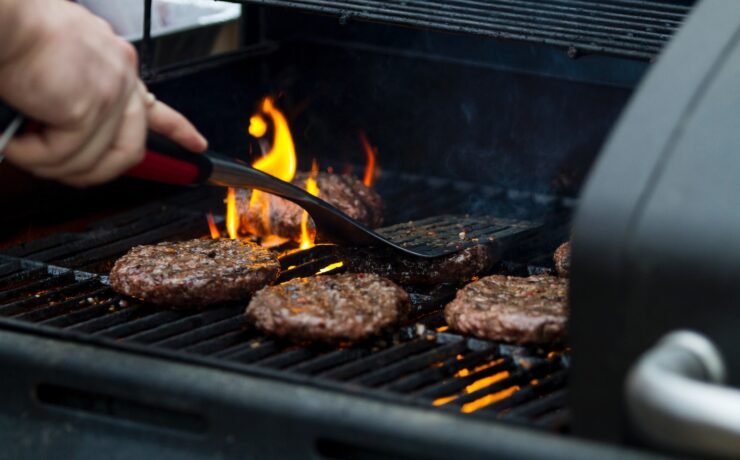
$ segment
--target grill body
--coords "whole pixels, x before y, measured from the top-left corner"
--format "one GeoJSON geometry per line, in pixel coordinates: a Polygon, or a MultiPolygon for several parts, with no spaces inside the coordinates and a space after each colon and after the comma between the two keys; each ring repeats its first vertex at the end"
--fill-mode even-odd
{"type": "Polygon", "coordinates": [[[703,332],[715,342],[727,363],[729,384],[736,387],[740,381],[737,334],[740,264],[740,165],[737,154],[738,134],[733,123],[738,117],[734,100],[740,57],[738,46],[740,5],[721,2],[703,2],[655,66],[616,127],[585,190],[575,228],[572,290],[574,331],[573,344],[579,366],[575,369],[573,384],[578,431],[600,438],[618,440],[631,435],[625,412],[624,383],[628,371],[640,355],[666,333],[680,328],[703,332]],[[592,307],[595,298],[610,299],[597,308],[592,307]],[[599,355],[587,351],[596,345],[599,355]],[[601,352],[613,357],[604,362],[601,352]],[[681,70],[681,79],[674,76],[681,70]]]}
{"type": "MultiPolygon", "coordinates": [[[[576,342],[588,370],[580,372],[577,394],[569,396],[570,354],[480,341],[444,331],[439,309],[454,296],[454,285],[411,293],[420,320],[370,345],[341,350],[291,346],[262,337],[243,323],[241,304],[189,315],[136,305],[123,306],[105,284],[112,262],[133,245],[205,235],[205,211],[220,208],[220,193],[168,191],[170,198],[153,197],[148,205],[99,221],[84,231],[62,233],[1,251],[0,265],[0,367],[13,370],[0,384],[9,402],[0,408],[0,431],[12,454],[56,457],[139,456],[163,458],[451,458],[658,458],[652,455],[569,436],[571,406],[576,407],[578,433],[623,443],[619,395],[624,367],[646,342],[637,343],[603,372],[604,340],[593,338],[593,321],[611,324],[607,314],[619,307],[595,294],[597,268],[577,282],[576,342]],[[495,396],[516,385],[516,393],[470,415],[462,407],[482,396],[495,396]],[[467,394],[468,385],[506,371],[507,375],[467,394]],[[473,379],[460,378],[461,370],[485,365],[473,379]],[[601,393],[588,386],[592,378],[602,382],[601,393]],[[454,394],[452,402],[434,404],[454,394]]],[[[378,187],[388,204],[387,224],[450,214],[483,214],[535,223],[539,231],[517,249],[503,254],[497,272],[521,275],[550,272],[552,250],[569,236],[571,215],[583,183],[607,135],[651,62],[689,12],[688,2],[599,1],[291,2],[245,1],[246,49],[234,54],[159,70],[148,83],[158,97],[184,112],[204,131],[215,149],[249,162],[254,155],[245,127],[258,99],[266,93],[279,94],[292,122],[303,170],[315,156],[321,165],[355,165],[363,159],[356,133],[361,128],[380,149],[382,177],[378,187]]],[[[332,260],[318,249],[303,259],[285,259],[283,279],[311,274],[332,260]]],[[[600,250],[592,243],[587,262],[576,254],[576,271],[598,265],[600,250]]],[[[623,353],[621,337],[612,336],[615,353],[623,353]]],[[[596,199],[584,210],[604,209],[596,199]]]]}

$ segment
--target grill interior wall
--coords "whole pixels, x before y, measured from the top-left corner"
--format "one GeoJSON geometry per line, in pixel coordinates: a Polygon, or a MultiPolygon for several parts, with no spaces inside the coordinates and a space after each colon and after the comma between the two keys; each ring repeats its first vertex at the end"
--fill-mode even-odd
{"type": "Polygon", "coordinates": [[[632,89],[611,85],[580,82],[485,67],[478,62],[463,62],[374,50],[365,50],[298,41],[281,43],[278,51],[267,55],[241,59],[188,75],[164,76],[153,87],[158,96],[188,114],[211,140],[213,148],[249,161],[259,150],[251,146],[245,127],[258,99],[266,93],[276,94],[292,125],[302,169],[307,170],[313,157],[323,166],[363,163],[364,157],[357,131],[364,130],[371,142],[379,148],[379,159],[382,169],[463,180],[490,185],[560,195],[575,196],[609,129],[630,95],[632,89]]]}

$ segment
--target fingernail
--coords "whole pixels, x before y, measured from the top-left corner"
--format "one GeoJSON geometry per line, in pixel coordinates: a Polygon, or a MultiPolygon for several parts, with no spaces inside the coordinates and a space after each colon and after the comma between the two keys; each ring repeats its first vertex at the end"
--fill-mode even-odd
{"type": "Polygon", "coordinates": [[[201,134],[199,132],[198,135],[201,145],[202,145],[204,150],[208,147],[208,143],[207,139],[201,134]]]}

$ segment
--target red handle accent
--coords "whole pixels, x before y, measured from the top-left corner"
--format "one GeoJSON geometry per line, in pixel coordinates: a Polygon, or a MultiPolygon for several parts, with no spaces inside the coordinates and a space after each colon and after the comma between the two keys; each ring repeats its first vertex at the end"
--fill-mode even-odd
{"type": "Polygon", "coordinates": [[[182,185],[189,185],[198,183],[201,175],[197,165],[192,163],[165,155],[152,150],[147,150],[143,161],[138,165],[128,171],[127,175],[132,177],[169,184],[182,185]]]}

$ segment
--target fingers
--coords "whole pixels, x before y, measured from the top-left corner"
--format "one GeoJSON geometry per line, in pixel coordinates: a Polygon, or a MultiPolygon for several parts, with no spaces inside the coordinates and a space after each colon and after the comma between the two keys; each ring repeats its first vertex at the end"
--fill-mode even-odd
{"type": "Polygon", "coordinates": [[[125,111],[118,131],[113,142],[105,156],[88,171],[80,174],[74,174],[63,177],[61,181],[69,185],[81,187],[99,184],[115,178],[143,160],[147,127],[146,118],[146,108],[141,96],[137,91],[133,91],[125,111]]]}
{"type": "Polygon", "coordinates": [[[136,78],[123,101],[114,105],[102,120],[97,120],[94,132],[80,143],[79,137],[80,128],[50,127],[43,131],[24,135],[15,139],[7,146],[6,153],[9,159],[21,167],[25,167],[40,177],[53,178],[70,185],[80,187],[98,184],[114,178],[140,162],[143,157],[147,128],[163,135],[193,152],[203,152],[207,147],[207,141],[183,115],[158,100],[136,78]],[[73,146],[79,142],[79,147],[73,146]]]}
{"type": "Polygon", "coordinates": [[[203,136],[184,116],[167,105],[159,101],[153,100],[148,111],[148,121],[150,129],[169,138],[189,150],[196,152],[203,152],[208,146],[207,140],[203,136]]]}

